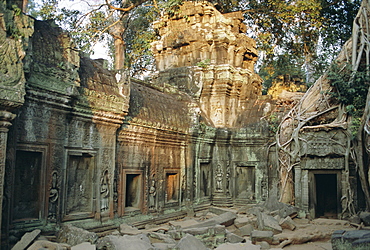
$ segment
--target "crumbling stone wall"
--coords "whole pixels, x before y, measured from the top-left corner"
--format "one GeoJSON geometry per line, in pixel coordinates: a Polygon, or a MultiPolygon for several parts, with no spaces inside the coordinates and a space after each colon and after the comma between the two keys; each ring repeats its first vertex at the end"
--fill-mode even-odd
{"type": "Polygon", "coordinates": [[[210,205],[227,206],[238,204],[255,203],[266,199],[268,192],[267,154],[265,147],[270,135],[266,119],[260,119],[270,112],[270,99],[261,97],[261,79],[253,72],[253,64],[257,56],[254,41],[243,34],[245,28],[241,21],[241,12],[222,15],[209,3],[190,2],[182,6],[184,14],[187,10],[191,22],[181,15],[163,20],[160,29],[164,39],[152,45],[156,48],[182,37],[183,22],[193,25],[191,30],[200,41],[190,41],[191,48],[183,42],[181,46],[172,46],[172,53],[179,55],[178,64],[170,66],[160,60],[168,60],[170,48],[158,51],[159,72],[146,82],[124,78],[118,82],[115,77],[117,72],[106,70],[103,61],[85,58],[75,51],[69,35],[49,21],[35,23],[35,31],[26,59],[27,84],[25,102],[16,112],[17,116],[9,134],[6,171],[6,199],[5,213],[7,232],[8,239],[16,238],[31,227],[51,227],[69,221],[87,228],[126,219],[131,221],[148,218],[154,223],[153,214],[160,220],[176,217],[210,205]],[[195,66],[195,64],[210,58],[209,64],[195,66]],[[190,51],[194,52],[189,63],[183,56],[190,56],[190,51]],[[168,36],[173,28],[175,36],[168,36]],[[202,57],[198,46],[203,47],[202,57]],[[211,38],[203,38],[208,34],[212,34],[211,38]],[[207,32],[212,28],[214,33],[207,32]]]}

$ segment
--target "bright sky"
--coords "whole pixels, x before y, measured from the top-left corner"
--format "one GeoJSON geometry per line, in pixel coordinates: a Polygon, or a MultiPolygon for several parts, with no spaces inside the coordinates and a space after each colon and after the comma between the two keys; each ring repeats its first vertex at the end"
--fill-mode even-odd
{"type": "MultiPolygon", "coordinates": [[[[65,8],[78,10],[83,12],[87,12],[91,9],[95,7],[94,6],[106,1],[102,0],[60,0],[58,4],[59,9],[60,8],[65,8]]],[[[94,52],[95,53],[90,56],[92,59],[96,59],[100,58],[109,59],[108,54],[108,50],[103,43],[97,43],[94,47],[94,52]]],[[[42,4],[42,0],[35,0],[35,3],[40,4],[42,4]]]]}

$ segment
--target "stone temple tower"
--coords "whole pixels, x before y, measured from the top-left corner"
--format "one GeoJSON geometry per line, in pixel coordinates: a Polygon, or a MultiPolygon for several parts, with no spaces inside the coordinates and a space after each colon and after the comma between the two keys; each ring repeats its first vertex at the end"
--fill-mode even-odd
{"type": "Polygon", "coordinates": [[[177,15],[172,16],[166,16],[154,24],[154,27],[162,38],[152,44],[152,49],[156,62],[157,73],[154,78],[158,85],[165,83],[175,85],[198,100],[201,109],[215,127],[234,127],[239,115],[247,109],[252,100],[256,100],[261,93],[261,79],[254,71],[254,65],[257,58],[256,42],[245,34],[247,27],[242,21],[243,17],[241,12],[222,14],[211,4],[207,2],[185,2],[180,8],[177,15]]]}

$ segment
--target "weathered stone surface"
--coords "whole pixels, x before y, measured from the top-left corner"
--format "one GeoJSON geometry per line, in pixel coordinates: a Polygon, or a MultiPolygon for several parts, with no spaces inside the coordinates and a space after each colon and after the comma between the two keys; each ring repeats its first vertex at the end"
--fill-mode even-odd
{"type": "Polygon", "coordinates": [[[227,231],[226,234],[226,242],[234,243],[238,243],[245,242],[245,239],[244,238],[233,233],[227,231]]]}
{"type": "Polygon", "coordinates": [[[148,237],[162,241],[165,243],[171,244],[175,244],[177,242],[167,234],[160,233],[156,232],[152,232],[148,234],[148,237]]]}
{"type": "Polygon", "coordinates": [[[120,227],[120,233],[123,235],[134,235],[141,234],[142,232],[136,228],[133,227],[127,224],[121,224],[120,227]]]}
{"type": "MultiPolygon", "coordinates": [[[[67,244],[51,242],[46,240],[37,240],[39,241],[35,241],[27,250],[38,250],[42,249],[55,250],[69,250],[74,248],[69,247],[71,246],[67,244]]],[[[83,249],[90,250],[89,248],[85,248],[83,249]]],[[[82,250],[81,247],[80,249],[82,250]]],[[[77,248],[76,250],[78,250],[77,248]]]]}
{"type": "Polygon", "coordinates": [[[188,219],[186,220],[175,221],[171,221],[170,220],[169,225],[171,225],[176,227],[185,228],[193,226],[196,226],[200,223],[194,219],[188,219]]]}
{"type": "Polygon", "coordinates": [[[79,244],[75,246],[73,246],[72,245],[71,250],[96,250],[96,245],[94,245],[89,242],[86,242],[79,244]]]}
{"type": "Polygon", "coordinates": [[[234,224],[237,228],[238,228],[242,227],[248,224],[251,224],[252,222],[250,218],[246,216],[239,216],[235,219],[234,224]]]}
{"type": "Polygon", "coordinates": [[[33,231],[32,232],[26,233],[22,236],[21,240],[11,249],[13,250],[21,250],[25,249],[40,235],[41,231],[42,230],[37,229],[33,231]]]}
{"type": "Polygon", "coordinates": [[[370,230],[356,230],[350,231],[340,230],[336,230],[332,235],[331,241],[333,249],[334,250],[343,250],[352,249],[356,250],[369,249],[370,247],[370,230]]]}
{"type": "Polygon", "coordinates": [[[67,224],[62,226],[57,235],[57,241],[62,243],[66,243],[72,246],[74,246],[85,242],[89,242],[93,244],[95,244],[98,239],[98,235],[95,233],[76,227],[72,225],[67,224]]]}
{"type": "Polygon", "coordinates": [[[252,231],[254,230],[254,227],[252,225],[248,224],[249,225],[246,225],[240,228],[239,229],[242,236],[250,236],[252,231]]]}
{"type": "Polygon", "coordinates": [[[193,236],[189,234],[187,234],[176,244],[175,249],[184,250],[206,250],[207,248],[200,240],[193,236]]]}
{"type": "Polygon", "coordinates": [[[154,249],[165,250],[170,250],[174,249],[174,248],[176,244],[162,243],[153,243],[152,245],[156,248],[154,249]]]}
{"type": "Polygon", "coordinates": [[[258,245],[254,245],[249,241],[245,243],[225,243],[218,246],[215,250],[259,250],[262,248],[258,245]]]}
{"type": "Polygon", "coordinates": [[[255,242],[260,242],[265,241],[271,244],[272,244],[273,240],[273,232],[271,231],[261,231],[253,230],[250,237],[253,244],[257,243],[255,242]]]}
{"type": "Polygon", "coordinates": [[[284,229],[288,229],[293,231],[296,227],[296,226],[294,222],[291,218],[292,217],[288,216],[285,218],[280,220],[279,225],[284,229]]]}
{"type": "Polygon", "coordinates": [[[154,248],[149,239],[146,235],[140,234],[142,235],[133,235],[115,236],[111,236],[113,235],[106,236],[98,241],[96,245],[97,245],[97,249],[114,250],[124,249],[131,250],[150,250],[154,248]]]}
{"type": "Polygon", "coordinates": [[[257,244],[261,246],[261,250],[271,249],[269,248],[271,248],[269,243],[265,241],[261,241],[263,242],[260,242],[257,244]]]}
{"type": "Polygon", "coordinates": [[[359,216],[361,220],[364,224],[366,226],[370,226],[370,212],[367,212],[363,211],[361,212],[360,212],[359,216]]]}
{"type": "Polygon", "coordinates": [[[274,232],[275,233],[281,233],[282,231],[282,229],[277,220],[273,217],[262,212],[257,215],[258,221],[257,219],[258,225],[258,229],[261,230],[270,230],[274,232]]]}
{"type": "Polygon", "coordinates": [[[214,226],[219,224],[220,225],[229,226],[233,224],[237,216],[235,213],[231,212],[226,212],[222,214],[213,218],[207,220],[198,224],[185,227],[186,228],[203,227],[207,227],[214,226]]]}

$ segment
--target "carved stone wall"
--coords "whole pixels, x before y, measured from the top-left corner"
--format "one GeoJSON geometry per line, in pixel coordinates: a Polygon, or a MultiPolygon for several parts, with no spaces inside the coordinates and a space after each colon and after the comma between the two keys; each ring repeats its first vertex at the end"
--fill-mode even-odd
{"type": "Polygon", "coordinates": [[[35,21],[35,30],[26,59],[29,63],[27,70],[27,85],[24,105],[16,111],[17,117],[14,121],[14,126],[10,129],[7,154],[5,200],[4,215],[6,227],[12,226],[12,230],[8,230],[6,239],[20,237],[27,228],[23,225],[28,222],[29,227],[49,225],[66,221],[92,218],[102,220],[113,219],[116,199],[116,180],[115,176],[116,152],[116,134],[128,111],[128,96],[122,95],[129,87],[126,83],[116,82],[115,73],[103,68],[103,62],[80,57],[68,34],[50,22],[35,21]],[[36,195],[29,199],[23,199],[22,193],[26,191],[36,195]],[[33,175],[38,179],[32,182],[33,175]],[[27,204],[24,200],[30,200],[27,204]]]}
{"type": "MultiPolygon", "coordinates": [[[[265,145],[271,136],[266,119],[271,112],[273,103],[269,98],[261,96],[261,80],[252,70],[257,55],[254,41],[246,36],[241,13],[220,14],[211,4],[204,2],[187,2],[181,7],[178,15],[165,19],[156,24],[162,39],[152,45],[159,70],[149,82],[124,78],[120,81],[116,81],[116,72],[105,69],[103,61],[85,58],[75,51],[69,35],[51,22],[35,21],[35,32],[25,59],[28,63],[23,67],[27,73],[26,94],[24,105],[17,110],[14,126],[10,128],[7,153],[4,215],[7,240],[17,238],[32,227],[52,227],[71,220],[82,227],[101,226],[105,223],[115,223],[114,218],[135,220],[165,216],[170,217],[168,211],[202,208],[210,205],[227,206],[257,202],[266,200],[271,182],[265,145]],[[25,193],[32,193],[30,201],[24,202],[25,193]]],[[[4,113],[3,117],[9,120],[15,116],[4,113]]]]}

